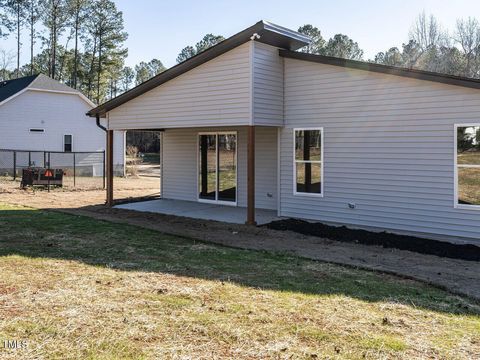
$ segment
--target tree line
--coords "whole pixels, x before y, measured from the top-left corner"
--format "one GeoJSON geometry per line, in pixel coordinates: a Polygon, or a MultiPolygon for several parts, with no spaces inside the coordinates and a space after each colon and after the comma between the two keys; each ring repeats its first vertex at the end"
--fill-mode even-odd
{"type": "Polygon", "coordinates": [[[128,52],[125,43],[128,35],[124,28],[123,15],[112,0],[0,0],[0,38],[13,37],[16,42],[15,51],[0,50],[0,80],[4,80],[42,73],[81,91],[92,100],[100,103],[123,92],[166,69],[159,59],[154,59],[149,62],[141,62],[133,68],[124,66],[128,52]],[[29,61],[21,66],[20,58],[25,57],[25,48],[28,48],[29,61]],[[41,48],[38,52],[34,52],[37,47],[41,48]]]}
{"type": "MultiPolygon", "coordinates": [[[[428,16],[423,12],[415,20],[410,30],[407,43],[402,44],[401,50],[397,47],[392,47],[385,51],[377,53],[373,58],[366,61],[381,64],[412,69],[416,69],[474,78],[480,78],[480,23],[476,18],[458,19],[453,30],[444,29],[436,18],[432,15],[428,16]]],[[[363,60],[364,53],[357,43],[344,34],[338,34],[327,41],[323,38],[321,32],[318,28],[308,24],[300,27],[298,31],[309,36],[313,39],[312,43],[299,51],[310,53],[356,60],[363,60]]]]}
{"type": "Polygon", "coordinates": [[[0,54],[1,76],[5,79],[41,73],[45,74],[83,92],[91,99],[99,102],[110,96],[128,52],[124,45],[127,35],[124,29],[122,12],[118,11],[114,2],[109,0],[0,0],[1,9],[0,18],[0,32],[2,37],[13,36],[16,42],[15,54],[3,50],[0,54]],[[29,60],[25,65],[19,66],[23,45],[29,45],[29,60]],[[15,68],[9,71],[8,63],[15,58],[15,68]],[[35,55],[34,51],[36,43],[40,43],[40,51],[35,55]],[[26,36],[29,43],[22,44],[26,36]]]}
{"type": "MultiPolygon", "coordinates": [[[[166,70],[159,58],[141,62],[133,67],[124,66],[128,51],[125,45],[128,35],[124,28],[123,15],[112,0],[0,0],[0,38],[12,37],[17,41],[15,50],[0,49],[0,81],[33,74],[42,73],[81,91],[93,101],[100,103],[118,95],[166,70]],[[28,49],[29,61],[21,66],[21,57],[25,57],[25,48],[28,49]],[[41,49],[35,54],[35,48],[41,49]]],[[[417,17],[408,35],[408,41],[400,48],[392,47],[366,61],[387,65],[431,71],[480,79],[480,24],[476,18],[459,19],[453,31],[444,30],[433,15],[422,13],[417,17]]],[[[297,30],[311,38],[313,42],[298,51],[355,60],[364,60],[364,52],[356,41],[343,34],[337,34],[326,41],[319,28],[307,23],[297,30]]],[[[222,35],[206,34],[200,41],[181,50],[177,58],[178,64],[224,40],[222,35]]]]}

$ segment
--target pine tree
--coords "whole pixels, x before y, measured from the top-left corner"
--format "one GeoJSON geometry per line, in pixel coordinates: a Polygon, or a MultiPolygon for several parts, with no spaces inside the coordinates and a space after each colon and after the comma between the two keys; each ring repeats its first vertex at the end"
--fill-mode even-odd
{"type": "Polygon", "coordinates": [[[44,0],[43,13],[43,24],[48,30],[48,38],[44,39],[44,42],[49,49],[49,70],[48,75],[57,80],[57,67],[58,40],[66,28],[68,19],[68,9],[66,0],[44,0]]]}
{"type": "Polygon", "coordinates": [[[135,66],[135,80],[136,86],[144,82],[158,74],[166,70],[161,61],[157,59],[152,59],[149,63],[141,62],[135,66]]]}
{"type": "Polygon", "coordinates": [[[0,39],[5,38],[9,35],[9,32],[13,30],[13,25],[8,13],[8,8],[7,6],[8,0],[0,0],[0,39]]]}
{"type": "Polygon", "coordinates": [[[198,54],[226,39],[220,35],[206,34],[200,41],[196,43],[195,47],[189,46],[183,48],[177,57],[177,63],[183,62],[189,58],[198,54]]]}
{"type": "Polygon", "coordinates": [[[128,35],[124,30],[123,17],[122,12],[117,10],[114,2],[110,0],[98,0],[94,2],[90,25],[90,33],[93,38],[92,60],[89,83],[90,93],[94,81],[96,84],[96,89],[95,98],[98,104],[107,96],[108,81],[111,80],[111,74],[113,69],[120,71],[123,67],[124,58],[127,56],[128,50],[123,47],[128,35]],[[93,75],[96,75],[94,80],[93,75]]]}
{"type": "Polygon", "coordinates": [[[26,21],[29,29],[30,45],[30,75],[33,75],[35,71],[34,64],[34,48],[36,36],[35,24],[39,21],[41,15],[41,11],[42,7],[40,5],[40,0],[27,0],[25,3],[26,21]]]}
{"type": "Polygon", "coordinates": [[[73,29],[75,41],[74,46],[73,70],[72,77],[72,85],[76,90],[78,86],[78,76],[79,54],[79,43],[80,39],[83,35],[86,25],[86,20],[89,14],[92,10],[92,0],[70,0],[69,6],[71,14],[71,20],[70,25],[73,29]]]}
{"type": "Polygon", "coordinates": [[[127,66],[122,69],[121,78],[122,88],[121,88],[123,92],[125,92],[129,90],[133,81],[135,78],[135,71],[130,67],[127,66]]]}
{"type": "Polygon", "coordinates": [[[319,29],[309,24],[301,26],[298,30],[298,32],[307,36],[311,38],[311,42],[306,46],[300,49],[301,53],[302,52],[313,54],[321,54],[324,50],[326,43],[319,29]]]}
{"type": "Polygon", "coordinates": [[[21,31],[26,19],[26,5],[25,7],[26,1],[24,0],[7,0],[6,5],[7,11],[9,11],[13,17],[14,20],[12,22],[16,32],[17,52],[17,61],[16,72],[15,74],[16,78],[20,77],[20,60],[21,44],[22,46],[21,39],[21,31]]]}

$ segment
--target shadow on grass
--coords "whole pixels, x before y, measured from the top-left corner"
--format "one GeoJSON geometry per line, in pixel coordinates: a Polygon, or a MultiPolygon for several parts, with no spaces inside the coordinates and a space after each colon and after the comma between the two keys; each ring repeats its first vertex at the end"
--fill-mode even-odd
{"type": "Polygon", "coordinates": [[[417,282],[367,271],[351,269],[286,255],[258,251],[235,249],[162,234],[156,231],[134,226],[107,222],[86,217],[46,211],[4,208],[0,213],[0,256],[17,255],[36,258],[49,258],[79,261],[91,265],[102,266],[127,271],[159,272],[211,280],[229,281],[244,286],[270,290],[315,295],[342,295],[370,302],[389,301],[446,313],[480,315],[479,304],[469,299],[462,299],[446,292],[417,282]]]}

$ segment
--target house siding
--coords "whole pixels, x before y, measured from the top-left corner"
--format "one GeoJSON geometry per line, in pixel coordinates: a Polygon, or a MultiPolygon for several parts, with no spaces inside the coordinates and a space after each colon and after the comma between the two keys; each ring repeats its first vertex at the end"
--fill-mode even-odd
{"type": "Polygon", "coordinates": [[[254,42],[253,53],[253,117],[255,125],[276,126],[283,126],[283,58],[278,55],[278,48],[257,42],[254,42]]]}
{"type": "MultiPolygon", "coordinates": [[[[68,134],[73,135],[73,151],[92,152],[105,150],[106,133],[97,127],[94,119],[85,115],[92,107],[77,95],[60,93],[28,90],[0,106],[0,149],[28,150],[39,151],[63,151],[63,135],[68,134]],[[29,128],[39,128],[44,129],[45,133],[30,133],[29,128]]],[[[116,131],[114,135],[114,164],[119,174],[123,174],[124,164],[124,148],[125,135],[123,131],[116,131]]],[[[78,165],[89,164],[93,161],[98,162],[98,159],[86,158],[78,156],[78,165]]],[[[6,165],[12,162],[9,157],[3,161],[6,165]]],[[[59,155],[57,155],[56,164],[61,164],[59,155]]],[[[10,157],[10,153],[4,153],[0,156],[10,157]]],[[[42,156],[37,162],[44,161],[42,156]]],[[[72,163],[69,159],[68,164],[72,163]]]]}
{"type": "MultiPolygon", "coordinates": [[[[198,159],[198,132],[237,131],[237,186],[237,205],[245,208],[247,199],[246,191],[247,175],[247,132],[246,127],[232,128],[225,128],[205,128],[169,129],[164,132],[163,139],[163,180],[162,189],[164,198],[192,201],[197,201],[198,159]]],[[[277,128],[257,128],[256,135],[256,146],[257,150],[256,163],[256,208],[277,209],[277,180],[276,176],[277,156],[277,128]]]]}
{"type": "Polygon", "coordinates": [[[108,113],[109,129],[178,128],[182,127],[248,125],[251,121],[251,99],[252,95],[251,86],[251,44],[246,43],[161,85],[122,105],[108,113]]]}
{"type": "Polygon", "coordinates": [[[454,123],[480,123],[480,93],[476,90],[453,86],[285,58],[285,128],[281,130],[280,174],[281,178],[281,215],[329,222],[394,230],[480,239],[480,210],[454,209],[454,123]],[[293,130],[297,127],[324,127],[324,197],[294,196],[293,191],[293,130]],[[356,203],[356,209],[349,209],[348,203],[356,203]]]}

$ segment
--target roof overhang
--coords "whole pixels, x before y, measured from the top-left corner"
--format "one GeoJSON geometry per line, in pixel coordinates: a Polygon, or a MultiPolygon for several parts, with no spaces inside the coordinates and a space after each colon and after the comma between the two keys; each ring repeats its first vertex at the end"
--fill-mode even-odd
{"type": "Polygon", "coordinates": [[[460,86],[469,88],[480,89],[480,80],[476,79],[450,75],[420,70],[397,67],[378,64],[332,57],[305,53],[287,50],[279,50],[279,55],[283,57],[288,58],[307,61],[361,70],[386,74],[411,78],[422,80],[437,82],[445,84],[460,86]]]}
{"type": "Polygon", "coordinates": [[[283,49],[292,50],[296,50],[309,44],[310,38],[292,30],[264,21],[259,21],[258,23],[236,34],[214,46],[178,64],[141,84],[101,105],[89,111],[87,115],[94,117],[105,117],[107,112],[139,96],[176,77],[245,43],[251,40],[255,33],[259,36],[254,40],[283,49]]]}

